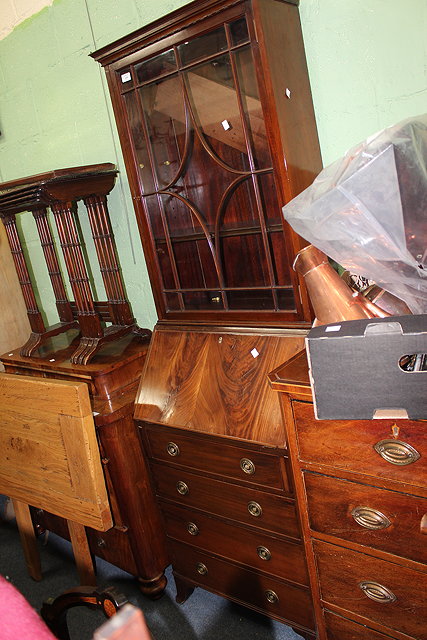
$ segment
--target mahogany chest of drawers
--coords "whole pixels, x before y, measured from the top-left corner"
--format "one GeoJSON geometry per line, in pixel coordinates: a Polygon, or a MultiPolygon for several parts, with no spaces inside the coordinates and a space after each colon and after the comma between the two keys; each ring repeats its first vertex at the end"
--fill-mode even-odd
{"type": "Polygon", "coordinates": [[[315,609],[319,640],[427,640],[427,542],[425,521],[427,510],[426,423],[422,421],[398,420],[349,421],[315,420],[307,374],[305,356],[304,352],[270,375],[273,387],[280,391],[288,435],[289,456],[294,472],[294,479],[299,502],[315,609]]]}
{"type": "Polygon", "coordinates": [[[243,331],[209,331],[159,327],[154,333],[136,402],[136,420],[150,467],[154,488],[163,517],[176,585],[178,602],[183,602],[197,585],[291,625],[305,638],[314,638],[314,621],[307,571],[286,447],[277,396],[268,386],[266,366],[283,361],[284,354],[301,349],[302,338],[283,335],[258,335],[243,331]],[[156,367],[155,362],[165,362],[164,368],[156,367]],[[250,354],[254,348],[258,355],[250,354]]]}

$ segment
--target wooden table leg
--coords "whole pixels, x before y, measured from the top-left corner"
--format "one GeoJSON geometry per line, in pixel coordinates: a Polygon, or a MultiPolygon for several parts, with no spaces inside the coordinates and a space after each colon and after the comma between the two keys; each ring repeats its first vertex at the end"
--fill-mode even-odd
{"type": "Polygon", "coordinates": [[[90,551],[85,528],[83,525],[68,520],[67,522],[72,546],[81,586],[82,585],[90,586],[89,585],[95,586],[96,582],[93,558],[90,551]]]}
{"type": "Polygon", "coordinates": [[[29,574],[35,581],[40,581],[42,578],[40,557],[33,524],[28,504],[12,499],[18,529],[24,553],[26,563],[29,574]]]}

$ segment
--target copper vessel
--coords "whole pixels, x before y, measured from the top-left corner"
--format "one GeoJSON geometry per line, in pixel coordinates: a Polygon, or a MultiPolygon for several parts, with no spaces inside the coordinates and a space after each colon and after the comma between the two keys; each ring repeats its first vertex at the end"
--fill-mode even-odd
{"type": "Polygon", "coordinates": [[[412,314],[412,312],[404,301],[375,284],[370,286],[362,292],[364,298],[372,302],[377,306],[393,315],[403,315],[412,314]]]}
{"type": "Polygon", "coordinates": [[[342,321],[378,317],[387,317],[391,314],[377,306],[374,302],[364,298],[360,293],[354,292],[340,277],[329,263],[327,256],[313,245],[309,245],[297,253],[293,266],[296,271],[304,277],[309,295],[316,316],[315,325],[326,324],[342,321]]]}

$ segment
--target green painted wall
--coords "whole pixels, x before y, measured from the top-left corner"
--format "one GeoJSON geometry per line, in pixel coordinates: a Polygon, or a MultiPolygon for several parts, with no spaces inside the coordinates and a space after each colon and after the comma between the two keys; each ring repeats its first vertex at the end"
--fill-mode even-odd
{"type": "MultiPolygon", "coordinates": [[[[150,328],[155,324],[156,316],[106,85],[102,70],[88,53],[185,4],[178,0],[56,0],[53,4],[17,27],[0,44],[0,180],[4,181],[56,168],[109,161],[116,163],[121,171],[120,178],[109,199],[109,206],[128,295],[139,324],[150,328]]],[[[344,154],[345,150],[379,129],[427,110],[427,0],[301,0],[300,11],[324,165],[344,154]]],[[[52,292],[31,216],[23,216],[25,238],[48,321],[56,321],[52,292]]],[[[94,276],[99,296],[103,297],[102,284],[97,274],[96,261],[92,259],[94,276]]],[[[88,241],[88,256],[94,256],[93,248],[88,241]]]]}

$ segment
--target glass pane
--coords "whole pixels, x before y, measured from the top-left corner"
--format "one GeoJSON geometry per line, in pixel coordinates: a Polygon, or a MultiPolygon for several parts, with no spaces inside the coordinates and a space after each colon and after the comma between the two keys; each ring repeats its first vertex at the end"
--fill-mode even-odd
{"type": "Polygon", "coordinates": [[[240,182],[230,196],[221,220],[220,233],[225,232],[237,231],[246,232],[253,232],[260,229],[260,221],[257,202],[252,181],[252,176],[248,176],[244,181],[240,182]]]}
{"type": "Polygon", "coordinates": [[[174,242],[173,247],[181,288],[206,288],[205,274],[209,275],[209,280],[214,279],[214,284],[218,287],[218,280],[215,276],[215,269],[211,253],[206,252],[202,256],[197,249],[197,243],[188,241],[190,242],[174,242]]]}
{"type": "Polygon", "coordinates": [[[243,106],[246,117],[249,138],[254,160],[254,164],[256,168],[263,168],[272,166],[271,156],[268,145],[263,113],[259,96],[254,67],[251,51],[249,47],[247,47],[233,53],[236,65],[240,91],[243,106]]]}
{"type": "Polygon", "coordinates": [[[195,309],[203,309],[215,311],[216,310],[223,310],[223,305],[220,293],[216,291],[198,291],[196,292],[188,292],[183,295],[185,308],[190,310],[195,309]]]}
{"type": "Polygon", "coordinates": [[[206,240],[197,242],[197,249],[199,254],[200,260],[202,266],[205,283],[205,287],[209,288],[213,288],[218,287],[219,283],[218,273],[215,267],[215,263],[209,246],[206,240]]]}
{"type": "Polygon", "coordinates": [[[296,309],[294,294],[292,289],[284,289],[282,290],[278,290],[277,293],[279,309],[289,311],[295,311],[296,309]]]}
{"type": "Polygon", "coordinates": [[[249,170],[248,154],[241,119],[229,55],[227,54],[191,69],[186,75],[189,98],[198,128],[203,134],[208,144],[218,157],[229,166],[239,170],[249,170]]]}
{"type": "Polygon", "coordinates": [[[284,232],[281,230],[270,234],[270,239],[271,249],[273,256],[273,261],[276,284],[281,285],[291,285],[290,270],[286,253],[285,246],[284,232]]]}
{"type": "Polygon", "coordinates": [[[170,183],[175,177],[179,168],[185,144],[185,109],[181,82],[178,76],[174,76],[165,80],[148,85],[140,89],[140,93],[153,154],[153,161],[160,189],[170,183]]]}
{"type": "Polygon", "coordinates": [[[157,196],[151,196],[146,198],[145,202],[148,213],[153,236],[156,240],[163,241],[166,237],[165,233],[164,224],[162,218],[162,213],[159,202],[157,196]]]}
{"type": "Polygon", "coordinates": [[[174,293],[167,293],[165,294],[166,306],[168,311],[173,311],[180,310],[180,305],[179,298],[178,294],[174,293]]]}
{"type": "Polygon", "coordinates": [[[234,45],[241,44],[249,40],[249,37],[246,20],[244,17],[235,21],[229,25],[232,43],[234,45]]]}
{"type": "Polygon", "coordinates": [[[269,227],[270,228],[277,225],[282,225],[282,214],[278,199],[274,177],[272,172],[264,174],[259,174],[256,179],[257,180],[262,206],[263,214],[269,227]]]}
{"type": "Polygon", "coordinates": [[[154,185],[147,148],[141,113],[138,103],[137,93],[131,92],[123,96],[126,108],[128,121],[136,159],[136,164],[138,168],[144,192],[149,192],[154,190],[154,185]]]}
{"type": "Polygon", "coordinates": [[[156,245],[156,252],[160,270],[163,282],[163,287],[166,289],[175,289],[177,285],[174,280],[172,268],[169,252],[166,242],[157,242],[156,245]]]}
{"type": "Polygon", "coordinates": [[[185,42],[178,46],[178,50],[182,65],[186,65],[192,62],[220,52],[227,49],[227,42],[224,28],[222,25],[221,27],[204,35],[185,42]]]}
{"type": "Polygon", "coordinates": [[[231,310],[247,309],[266,310],[274,310],[274,305],[272,292],[268,290],[247,290],[243,291],[227,291],[228,303],[231,310]]]}
{"type": "Polygon", "coordinates": [[[222,238],[221,244],[222,250],[222,262],[226,287],[240,287],[267,286],[270,284],[269,280],[264,248],[261,234],[255,234],[253,235],[245,235],[238,237],[228,237],[222,238]]]}
{"type": "Polygon", "coordinates": [[[139,82],[147,82],[166,73],[175,71],[177,67],[174,50],[170,49],[154,57],[148,59],[136,65],[135,66],[135,71],[139,82]]]}
{"type": "Polygon", "coordinates": [[[265,249],[261,232],[261,228],[256,199],[251,176],[240,184],[231,195],[221,222],[220,231],[221,263],[224,271],[225,285],[230,287],[263,286],[270,286],[270,281],[265,249]]]}
{"type": "Polygon", "coordinates": [[[195,216],[193,215],[189,206],[178,198],[172,195],[162,195],[162,199],[169,232],[171,238],[178,238],[190,240],[196,237],[201,237],[205,238],[202,227],[195,216]]]}

